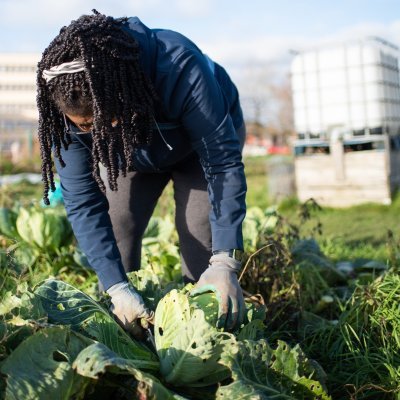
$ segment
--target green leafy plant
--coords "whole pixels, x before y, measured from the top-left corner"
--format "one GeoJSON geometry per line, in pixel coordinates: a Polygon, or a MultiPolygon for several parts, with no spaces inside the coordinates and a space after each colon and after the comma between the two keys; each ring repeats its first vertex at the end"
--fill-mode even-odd
{"type": "Polygon", "coordinates": [[[205,386],[212,384],[229,377],[230,371],[219,362],[224,347],[230,345],[234,339],[232,335],[219,331],[210,323],[214,321],[215,309],[192,307],[200,304],[193,302],[191,306],[187,295],[174,290],[166,295],[158,304],[155,316],[155,339],[158,354],[160,358],[161,372],[167,382],[178,385],[205,386]],[[206,312],[210,317],[210,322],[205,319],[206,312]]]}
{"type": "MultiPolygon", "coordinates": [[[[324,377],[319,366],[308,361],[298,346],[292,349],[282,342],[276,350],[271,349],[263,336],[265,332],[262,320],[265,315],[265,309],[250,302],[247,303],[247,320],[237,332],[229,333],[215,327],[218,310],[218,303],[214,293],[207,293],[194,297],[188,296],[193,285],[170,290],[158,302],[155,313],[154,333],[157,356],[146,346],[130,338],[111,317],[107,309],[76,288],[57,280],[47,280],[30,295],[39,302],[50,323],[66,326],[91,341],[78,355],[65,356],[68,360],[68,371],[73,365],[73,372],[88,379],[79,382],[83,393],[87,393],[85,387],[95,389],[99,384],[98,379],[104,374],[116,382],[118,390],[131,395],[161,396],[161,398],[181,398],[175,393],[190,394],[190,398],[197,398],[225,396],[232,388],[239,393],[248,391],[249,384],[254,392],[251,398],[260,398],[269,393],[307,393],[309,399],[328,399],[323,388],[324,377]],[[246,353],[255,363],[259,359],[269,361],[258,371],[249,372],[246,366],[240,374],[237,369],[237,358],[244,359],[246,353]],[[262,368],[275,377],[259,385],[265,374],[262,368]],[[116,377],[126,376],[124,384],[116,377]]],[[[19,302],[10,294],[8,303],[19,302]]],[[[7,369],[5,373],[11,376],[11,372],[7,369]]],[[[150,287],[143,288],[149,293],[150,287]]],[[[153,286],[154,291],[161,287],[153,286]]]]}
{"type": "Polygon", "coordinates": [[[303,338],[304,349],[312,356],[318,355],[321,364],[329,373],[331,390],[334,395],[340,398],[350,393],[351,398],[364,399],[397,399],[400,395],[400,315],[399,311],[400,297],[400,276],[393,269],[366,285],[359,285],[351,297],[345,305],[339,318],[335,323],[319,318],[319,321],[308,318],[309,322],[303,338]]]}
{"type": "Polygon", "coordinates": [[[41,250],[46,250],[56,252],[60,247],[69,245],[73,239],[72,230],[64,212],[62,213],[58,210],[52,208],[44,209],[39,209],[35,207],[27,208],[23,208],[21,207],[16,221],[16,225],[18,233],[25,242],[32,244],[41,250]]]}
{"type": "Polygon", "coordinates": [[[35,294],[40,298],[42,306],[48,315],[49,321],[60,324],[72,326],[71,328],[103,343],[122,357],[134,360],[137,366],[149,370],[158,370],[159,364],[155,355],[144,345],[131,338],[116,322],[107,310],[89,296],[68,284],[61,281],[54,280],[50,280],[45,282],[35,290],[35,294]]]}
{"type": "Polygon", "coordinates": [[[85,387],[84,378],[73,371],[72,364],[78,353],[92,343],[89,339],[71,331],[65,327],[50,327],[41,330],[24,340],[1,365],[0,372],[6,376],[5,399],[69,399],[75,397],[79,398],[85,387]]]}
{"type": "Polygon", "coordinates": [[[17,230],[16,224],[18,213],[13,210],[9,208],[1,207],[0,210],[0,234],[4,235],[12,239],[20,239],[20,237],[17,230]]]}
{"type": "Polygon", "coordinates": [[[324,383],[326,376],[320,367],[306,358],[298,345],[291,349],[286,343],[279,341],[276,349],[272,349],[264,339],[257,341],[245,340],[237,343],[223,353],[221,362],[232,370],[233,383],[219,387],[216,398],[227,399],[266,399],[271,398],[279,400],[295,400],[314,399],[327,400],[331,399],[326,390],[324,383]]]}

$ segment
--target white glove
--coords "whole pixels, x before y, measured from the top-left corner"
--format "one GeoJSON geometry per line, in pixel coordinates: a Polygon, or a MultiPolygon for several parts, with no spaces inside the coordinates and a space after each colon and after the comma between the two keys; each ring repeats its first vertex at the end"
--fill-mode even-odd
{"type": "Polygon", "coordinates": [[[216,254],[211,257],[209,267],[204,271],[194,289],[191,293],[192,296],[210,291],[215,292],[219,305],[219,309],[217,327],[232,330],[239,328],[243,321],[245,316],[246,308],[241,287],[240,286],[237,275],[241,267],[241,263],[230,257],[224,254],[216,254]]]}
{"type": "Polygon", "coordinates": [[[107,292],[111,297],[112,307],[111,305],[111,310],[119,324],[127,331],[136,336],[141,336],[142,328],[139,320],[143,319],[146,321],[151,321],[154,317],[154,312],[148,309],[143,300],[130,283],[125,281],[126,282],[120,282],[110,287],[107,292]]]}

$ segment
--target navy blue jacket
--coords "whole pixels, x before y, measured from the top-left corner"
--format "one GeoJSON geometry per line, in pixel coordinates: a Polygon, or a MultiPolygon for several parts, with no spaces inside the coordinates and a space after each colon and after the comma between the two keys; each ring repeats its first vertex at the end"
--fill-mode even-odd
{"type": "MultiPolygon", "coordinates": [[[[148,75],[161,99],[161,106],[156,111],[155,119],[160,130],[154,129],[152,144],[135,148],[133,155],[135,170],[146,172],[166,171],[194,151],[198,154],[208,182],[209,199],[212,206],[210,217],[213,250],[243,248],[242,223],[245,213],[245,202],[246,184],[239,143],[235,130],[244,123],[237,90],[222,67],[214,63],[199,50],[195,44],[181,34],[169,30],[149,29],[137,18],[130,18],[124,27],[138,42],[141,49],[141,61],[143,69],[148,75]]],[[[106,289],[114,284],[126,279],[108,212],[108,203],[92,176],[91,134],[76,134],[76,129],[71,132],[72,142],[68,149],[61,152],[66,165],[63,169],[56,159],[56,166],[60,179],[66,210],[79,244],[106,289]]]]}

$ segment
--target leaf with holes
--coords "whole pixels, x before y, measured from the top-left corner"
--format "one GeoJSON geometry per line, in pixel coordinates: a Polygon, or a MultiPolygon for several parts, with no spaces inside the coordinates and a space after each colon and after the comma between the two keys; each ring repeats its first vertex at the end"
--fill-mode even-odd
{"type": "Polygon", "coordinates": [[[324,388],[324,374],[319,365],[308,360],[298,345],[291,349],[286,343],[279,341],[276,350],[272,349],[265,340],[254,341],[246,340],[228,348],[223,354],[221,362],[231,369],[234,382],[226,386],[221,386],[217,392],[217,399],[228,399],[239,398],[245,400],[253,400],[271,398],[278,400],[306,400],[310,399],[327,400],[331,399],[324,388]]]}
{"type": "Polygon", "coordinates": [[[189,297],[189,301],[191,308],[203,310],[205,317],[206,321],[211,325],[215,327],[217,324],[218,318],[219,304],[215,292],[208,292],[189,297]]]}
{"type": "Polygon", "coordinates": [[[91,340],[64,327],[52,327],[41,330],[28,338],[20,344],[2,364],[0,370],[6,377],[5,398],[11,400],[28,399],[62,399],[79,398],[86,385],[87,379],[76,374],[72,368],[72,363],[80,352],[86,347],[93,343],[91,340]]]}
{"type": "MultiPolygon", "coordinates": [[[[83,350],[74,361],[73,367],[78,374],[88,378],[97,380],[101,378],[106,372],[115,375],[129,375],[133,377],[133,383],[131,380],[129,385],[124,385],[127,390],[131,389],[131,398],[140,399],[163,399],[167,400],[178,399],[183,399],[183,398],[171,392],[162,385],[160,381],[151,375],[137,369],[133,361],[122,358],[100,343],[95,343],[83,350]]],[[[117,385],[117,381],[115,381],[114,385],[117,385]]]]}
{"type": "Polygon", "coordinates": [[[175,288],[175,289],[182,286],[182,283],[172,282],[165,283],[159,275],[155,274],[152,270],[148,269],[142,269],[128,273],[128,277],[130,281],[137,291],[143,298],[146,304],[150,309],[154,310],[161,299],[165,295],[170,291],[175,288]]]}
{"type": "Polygon", "coordinates": [[[106,310],[89,296],[70,285],[58,280],[47,280],[35,290],[35,294],[40,297],[43,307],[47,313],[50,321],[58,324],[69,325],[75,330],[79,331],[101,342],[121,356],[128,359],[132,359],[136,362],[137,367],[150,370],[158,370],[159,363],[155,354],[148,349],[145,345],[134,340],[124,331],[106,310]]]}
{"type": "Polygon", "coordinates": [[[191,308],[187,294],[183,294],[173,290],[164,297],[158,305],[155,315],[155,337],[157,349],[160,358],[161,372],[167,382],[177,385],[204,386],[218,382],[230,376],[230,371],[219,362],[223,348],[230,345],[235,340],[232,335],[219,331],[207,321],[203,309],[191,308]]]}

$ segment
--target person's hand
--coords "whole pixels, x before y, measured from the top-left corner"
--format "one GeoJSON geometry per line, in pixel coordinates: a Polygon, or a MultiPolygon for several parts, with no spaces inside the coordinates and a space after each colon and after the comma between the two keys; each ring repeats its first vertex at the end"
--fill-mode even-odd
{"type": "Polygon", "coordinates": [[[107,292],[111,297],[112,304],[111,309],[117,322],[127,331],[137,338],[143,338],[144,335],[143,326],[147,322],[151,322],[154,318],[154,312],[148,309],[140,295],[136,291],[131,284],[125,281],[126,282],[120,282],[110,287],[107,292]]]}
{"type": "Polygon", "coordinates": [[[219,304],[218,322],[217,325],[218,328],[225,328],[229,330],[235,330],[240,326],[244,319],[246,309],[242,290],[238,281],[237,274],[241,268],[241,263],[225,254],[216,254],[211,257],[209,266],[201,276],[199,280],[191,294],[193,296],[211,291],[215,293],[219,304]]]}

